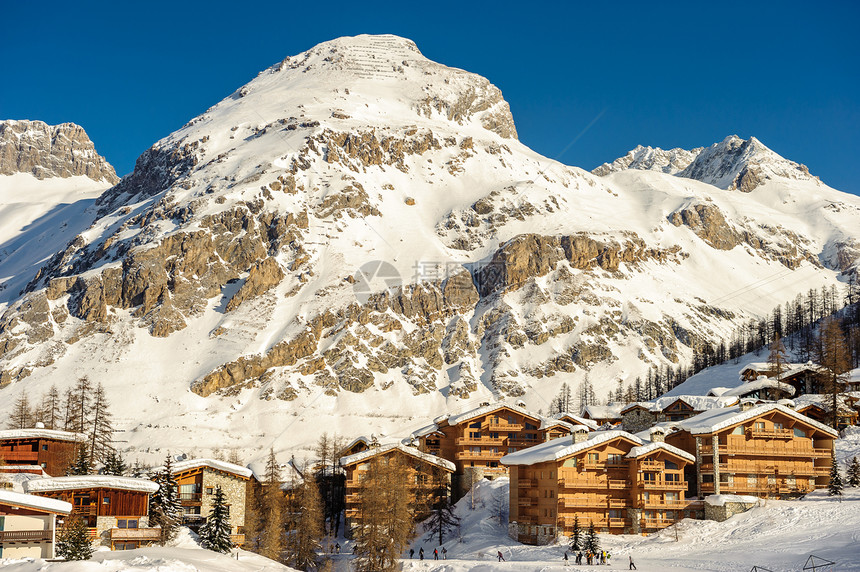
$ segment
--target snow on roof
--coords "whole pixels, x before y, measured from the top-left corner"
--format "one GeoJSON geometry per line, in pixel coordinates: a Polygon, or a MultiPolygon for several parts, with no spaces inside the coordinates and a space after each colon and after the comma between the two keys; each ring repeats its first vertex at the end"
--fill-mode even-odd
{"type": "Polygon", "coordinates": [[[757,390],[769,388],[779,389],[791,395],[795,394],[795,388],[789,384],[783,383],[771,378],[761,378],[748,382],[722,393],[721,397],[738,396],[742,396],[757,390]]]}
{"type": "Polygon", "coordinates": [[[439,429],[438,424],[434,423],[423,427],[411,433],[411,437],[416,438],[424,437],[437,431],[439,429]]]}
{"type": "Polygon", "coordinates": [[[622,407],[620,411],[622,415],[623,414],[633,409],[638,408],[643,408],[649,411],[655,411],[657,408],[654,402],[632,402],[622,407]]]}
{"type": "Polygon", "coordinates": [[[681,457],[691,462],[695,463],[695,457],[692,455],[676,447],[664,442],[651,442],[640,446],[632,448],[626,456],[628,458],[636,458],[641,457],[657,450],[662,449],[681,457]]]}
{"type": "Polygon", "coordinates": [[[506,408],[536,420],[541,420],[540,416],[521,407],[513,405],[497,402],[497,403],[484,406],[473,409],[466,412],[448,417],[448,424],[455,425],[468,420],[491,413],[499,409],[506,408]]]}
{"type": "Polygon", "coordinates": [[[565,420],[563,418],[568,418],[574,421],[574,424],[583,425],[591,430],[595,430],[598,428],[598,424],[592,420],[581,417],[572,413],[567,412],[563,412],[549,416],[553,419],[565,420]]]}
{"type": "Polygon", "coordinates": [[[85,437],[81,434],[59,430],[46,429],[42,428],[30,428],[26,429],[20,429],[4,430],[0,431],[0,440],[23,439],[30,439],[34,438],[49,439],[61,441],[83,441],[85,437]]]}
{"type": "Polygon", "coordinates": [[[342,466],[347,466],[392,450],[396,449],[406,454],[451,471],[455,471],[456,467],[453,463],[442,458],[434,455],[422,452],[415,448],[406,446],[400,443],[389,443],[347,456],[340,458],[339,464],[342,466]]]}
{"type": "Polygon", "coordinates": [[[799,420],[831,435],[837,437],[838,433],[831,428],[805,416],[792,409],[776,403],[766,403],[742,412],[737,406],[706,411],[690,418],[675,423],[676,427],[694,434],[709,434],[747,420],[755,418],[774,410],[777,410],[791,417],[799,420]]]}
{"type": "Polygon", "coordinates": [[[104,475],[85,475],[81,476],[71,476],[28,480],[22,484],[25,492],[41,492],[67,490],[107,488],[152,493],[158,490],[159,486],[152,481],[145,479],[104,475]]]}
{"type": "Polygon", "coordinates": [[[758,503],[760,499],[758,497],[745,495],[716,494],[706,496],[704,500],[707,504],[714,506],[724,506],[726,502],[733,503],[738,503],[751,504],[758,503]]]}
{"type": "MultiPolygon", "coordinates": [[[[783,375],[786,375],[790,371],[794,370],[796,372],[807,370],[816,370],[818,366],[813,362],[809,361],[804,363],[800,362],[783,363],[783,375]]],[[[753,371],[757,373],[762,372],[771,373],[773,366],[767,362],[750,362],[739,371],[739,375],[747,371],[753,371]]]]}
{"type": "Polygon", "coordinates": [[[678,400],[682,401],[691,407],[694,411],[705,411],[710,409],[726,407],[736,404],[738,400],[736,396],[723,394],[725,397],[715,396],[687,395],[679,395],[659,398],[655,400],[656,409],[662,411],[678,400]]]}
{"type": "Polygon", "coordinates": [[[499,461],[505,465],[529,465],[542,462],[557,460],[594,447],[617,438],[625,438],[639,445],[643,444],[642,440],[632,434],[619,430],[607,430],[590,433],[588,439],[579,443],[573,443],[569,436],[551,440],[505,456],[499,461]]]}
{"type": "Polygon", "coordinates": [[[603,406],[597,405],[588,405],[583,408],[583,415],[588,414],[594,419],[621,419],[621,410],[625,404],[617,403],[603,406]]]}
{"type": "MultiPolygon", "coordinates": [[[[830,411],[832,407],[832,396],[825,394],[803,394],[793,399],[795,405],[795,409],[802,409],[811,406],[816,406],[825,411],[830,411]]],[[[841,395],[837,398],[837,405],[838,411],[849,412],[854,411],[845,401],[841,395]]]]}
{"type": "MultiPolygon", "coordinates": [[[[220,471],[238,475],[247,478],[253,477],[253,472],[246,467],[223,461],[205,458],[203,459],[192,459],[176,462],[171,465],[174,474],[201,467],[206,467],[220,471]]],[[[162,471],[165,466],[160,466],[150,469],[150,473],[154,473],[162,471]]]]}
{"type": "Polygon", "coordinates": [[[72,512],[72,507],[71,503],[55,499],[47,498],[29,494],[19,493],[10,491],[0,490],[0,504],[7,504],[62,514],[68,514],[72,512]]]}

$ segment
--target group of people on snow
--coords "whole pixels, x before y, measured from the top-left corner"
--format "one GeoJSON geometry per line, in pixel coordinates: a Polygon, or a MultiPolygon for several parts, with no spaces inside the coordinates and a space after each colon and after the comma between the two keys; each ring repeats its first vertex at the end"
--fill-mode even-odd
{"type": "MultiPolygon", "coordinates": [[[[575,554],[574,559],[576,565],[582,565],[584,558],[587,565],[603,564],[608,565],[610,564],[611,554],[607,551],[603,550],[599,550],[595,552],[588,550],[584,552],[580,550],[575,554]]],[[[564,553],[563,558],[565,566],[569,566],[569,555],[567,549],[564,553]]],[[[629,560],[630,568],[632,570],[636,569],[631,556],[629,560]]]]}
{"type": "MultiPolygon", "coordinates": [[[[447,547],[442,547],[441,551],[438,549],[434,549],[433,554],[435,560],[439,560],[439,556],[441,555],[443,560],[447,560],[447,547]]],[[[423,561],[425,553],[423,547],[419,547],[419,559],[423,561]]],[[[410,559],[414,559],[415,550],[410,547],[409,555],[410,559]]]]}

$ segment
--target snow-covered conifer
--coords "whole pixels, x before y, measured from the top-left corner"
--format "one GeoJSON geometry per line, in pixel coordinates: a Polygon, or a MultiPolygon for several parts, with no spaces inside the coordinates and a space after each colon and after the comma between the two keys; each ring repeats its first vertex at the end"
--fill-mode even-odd
{"type": "Polygon", "coordinates": [[[855,455],[848,465],[847,474],[847,479],[846,479],[848,486],[853,487],[860,487],[860,462],[855,455]]]}
{"type": "Polygon", "coordinates": [[[843,482],[838,467],[838,465],[834,459],[831,466],[830,479],[828,485],[829,496],[842,495],[843,489],[843,482]]]}
{"type": "Polygon", "coordinates": [[[89,531],[86,524],[80,517],[75,516],[71,516],[67,518],[65,525],[58,532],[56,540],[56,554],[59,558],[63,558],[68,561],[73,561],[88,560],[92,555],[94,550],[89,535],[89,531]]]}
{"type": "Polygon", "coordinates": [[[226,505],[223,492],[220,486],[217,486],[215,492],[212,508],[209,515],[199,531],[199,536],[203,546],[216,552],[225,553],[229,552],[232,547],[232,542],[230,536],[231,529],[229,521],[228,509],[226,505]]]}

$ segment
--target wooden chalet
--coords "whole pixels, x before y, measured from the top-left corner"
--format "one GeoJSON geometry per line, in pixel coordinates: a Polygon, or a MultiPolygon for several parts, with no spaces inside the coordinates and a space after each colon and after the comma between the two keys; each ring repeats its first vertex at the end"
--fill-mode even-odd
{"type": "Polygon", "coordinates": [[[647,442],[632,434],[619,430],[608,430],[589,433],[579,425],[570,437],[560,438],[504,457],[501,462],[510,467],[510,489],[509,534],[521,542],[532,544],[545,544],[555,541],[560,535],[571,536],[575,520],[584,529],[593,524],[598,532],[621,534],[649,532],[664,528],[685,517],[695,508],[685,497],[684,469],[695,461],[693,456],[662,441],[662,431],[656,430],[653,442],[647,442]]]}
{"type": "Polygon", "coordinates": [[[55,557],[54,549],[56,538],[57,516],[62,517],[70,514],[73,506],[67,502],[4,490],[0,490],[0,560],[5,558],[12,559],[34,558],[49,559],[55,557]]]}
{"type": "Polygon", "coordinates": [[[438,456],[451,462],[456,466],[455,492],[458,498],[468,489],[472,481],[506,474],[508,468],[498,462],[503,456],[570,433],[571,425],[563,421],[534,414],[516,405],[494,404],[483,406],[460,414],[440,418],[433,424],[415,432],[412,436],[421,451],[438,456]],[[467,478],[458,478],[464,474],[467,478]]]}
{"type": "Polygon", "coordinates": [[[361,521],[361,482],[369,468],[371,462],[377,458],[386,462],[395,457],[402,461],[408,472],[408,480],[412,497],[410,501],[411,506],[416,507],[416,521],[427,517],[427,510],[423,507],[431,507],[436,500],[440,490],[446,495],[450,494],[451,477],[455,470],[455,465],[449,461],[431,454],[424,453],[415,448],[398,443],[375,446],[363,451],[340,458],[339,463],[346,473],[345,498],[345,530],[349,531],[361,521]]]}
{"type": "Polygon", "coordinates": [[[160,528],[149,528],[148,511],[150,495],[158,490],[158,485],[145,479],[100,475],[87,475],[37,479],[23,482],[24,491],[38,496],[64,501],[72,505],[72,517],[83,518],[89,528],[92,540],[101,546],[108,546],[113,550],[133,549],[157,542],[160,537],[160,528]]]}
{"type": "Polygon", "coordinates": [[[676,424],[676,431],[666,436],[668,442],[696,457],[695,473],[688,474],[691,483],[689,494],[702,497],[712,494],[734,494],[771,498],[794,497],[827,485],[834,441],[838,434],[834,430],[781,404],[771,403],[756,405],[750,401],[742,401],[739,406],[712,410],[676,424]]]}
{"type": "MultiPolygon", "coordinates": [[[[177,482],[183,513],[183,524],[196,531],[205,521],[212,509],[216,488],[220,486],[225,497],[225,502],[228,508],[232,542],[236,545],[243,545],[244,539],[246,505],[252,494],[252,480],[253,474],[250,469],[232,463],[211,459],[192,459],[173,463],[172,473],[177,482]]],[[[163,467],[152,469],[153,474],[163,470],[163,467]]]]}
{"type": "Polygon", "coordinates": [[[612,403],[608,405],[589,405],[582,408],[581,417],[594,422],[600,427],[607,425],[614,426],[620,425],[622,420],[621,410],[625,407],[626,404],[618,403],[612,403]]]}
{"type": "Polygon", "coordinates": [[[83,439],[82,435],[76,433],[35,427],[37,428],[6,430],[0,431],[0,459],[7,465],[16,465],[39,466],[50,475],[62,475],[73,460],[76,453],[77,446],[83,439]]]}
{"type": "Polygon", "coordinates": [[[820,367],[811,361],[804,363],[790,363],[784,364],[781,372],[778,376],[772,365],[768,363],[748,363],[739,373],[741,379],[745,382],[752,382],[764,377],[790,385],[794,388],[794,395],[814,393],[820,393],[822,389],[820,377],[820,367]]]}
{"type": "MultiPolygon", "coordinates": [[[[826,425],[831,426],[833,421],[832,410],[832,396],[825,394],[807,394],[801,396],[792,402],[796,411],[826,425]]],[[[837,428],[841,430],[849,426],[857,426],[860,415],[858,408],[859,399],[850,393],[844,393],[837,396],[837,428]]]]}

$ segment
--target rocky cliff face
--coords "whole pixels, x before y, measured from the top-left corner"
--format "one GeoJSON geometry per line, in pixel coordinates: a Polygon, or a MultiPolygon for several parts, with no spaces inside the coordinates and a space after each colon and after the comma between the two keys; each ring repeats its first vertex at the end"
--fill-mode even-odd
{"type": "Polygon", "coordinates": [[[0,122],[0,175],[9,175],[17,173],[30,173],[38,179],[43,179],[55,177],[64,178],[75,176],[85,176],[97,181],[104,181],[114,184],[119,181],[112,166],[96,152],[94,145],[82,128],[76,124],[68,123],[52,126],[40,121],[25,121],[8,120],[0,122]]]}
{"type": "MultiPolygon", "coordinates": [[[[86,373],[118,393],[126,390],[131,370],[142,401],[127,417],[134,421],[144,409],[161,419],[154,424],[178,429],[202,412],[260,447],[259,423],[283,425],[292,418],[321,421],[364,415],[364,426],[396,417],[401,409],[420,408],[428,415],[475,401],[516,395],[540,409],[563,381],[574,385],[588,376],[602,394],[655,367],[683,365],[696,345],[721,339],[737,325],[812,287],[834,283],[839,272],[853,268],[860,217],[859,201],[810,180],[768,172],[771,184],[751,193],[736,193],[676,174],[731,174],[711,160],[699,162],[705,151],[640,149],[600,177],[543,158],[521,144],[502,93],[484,78],[425,59],[412,42],[391,36],[363,36],[331,41],[279,63],[141,155],[133,172],[89,207],[94,222],[61,245],[28,275],[25,291],[10,297],[0,321],[0,386],[47,385],[61,374],[73,379],[83,363],[99,362],[86,373]],[[743,284],[772,284],[772,276],[792,277],[785,286],[737,290],[743,284]],[[818,211],[810,207],[825,198],[835,207],[818,211]],[[159,414],[168,398],[175,413],[159,414]]],[[[131,420],[131,439],[143,439],[150,429],[131,420]]]]}

